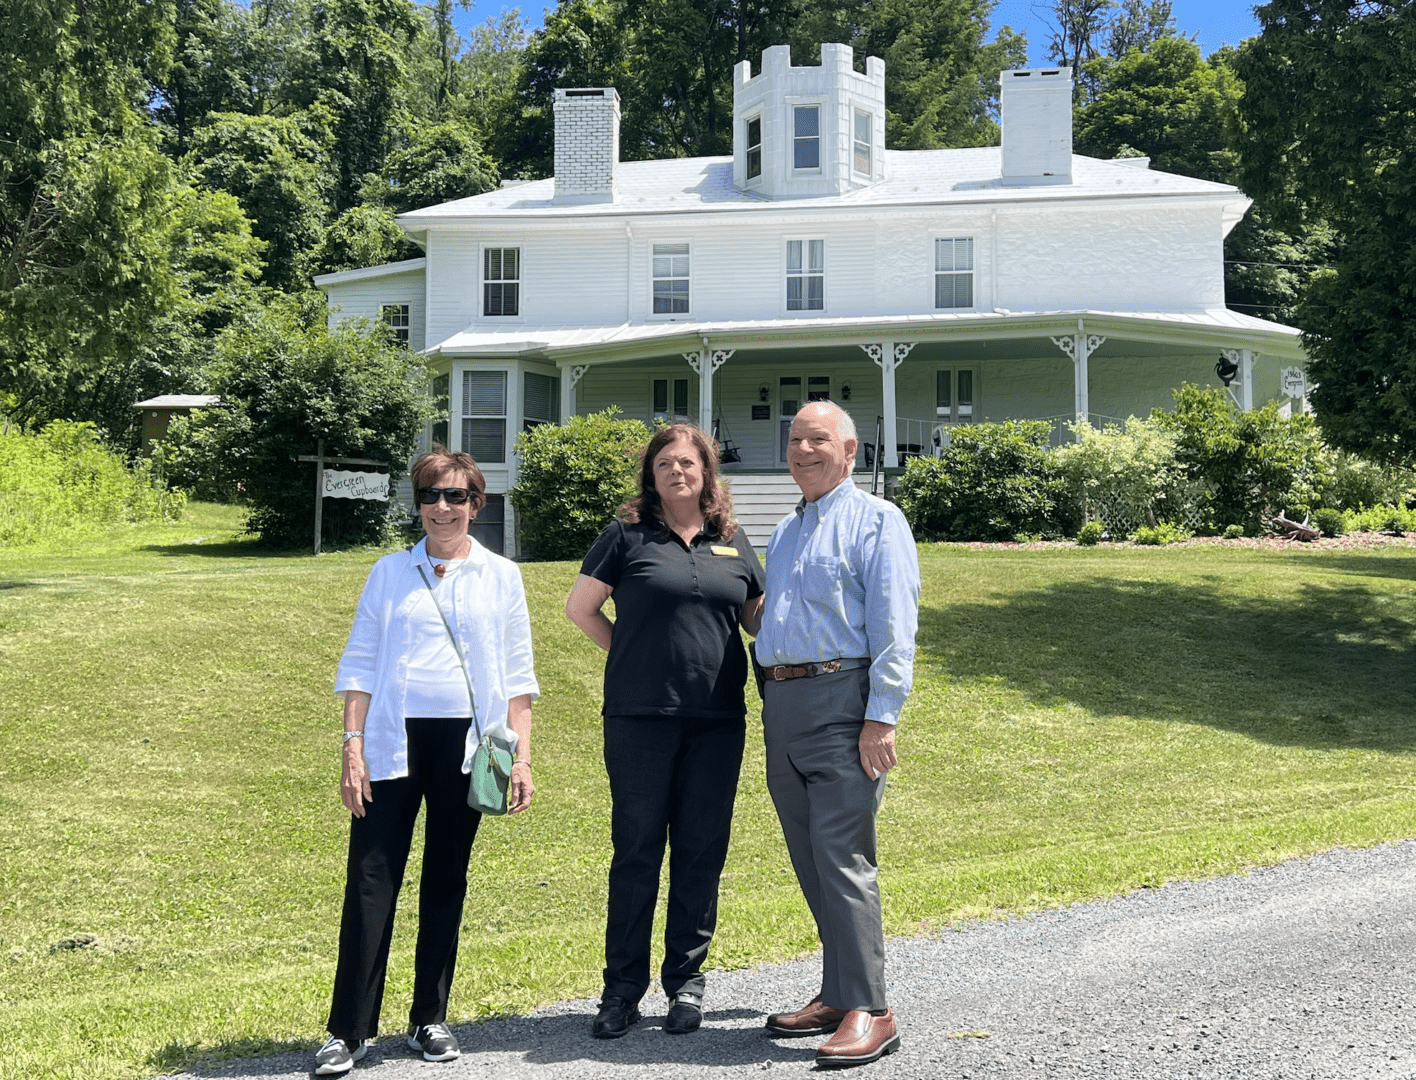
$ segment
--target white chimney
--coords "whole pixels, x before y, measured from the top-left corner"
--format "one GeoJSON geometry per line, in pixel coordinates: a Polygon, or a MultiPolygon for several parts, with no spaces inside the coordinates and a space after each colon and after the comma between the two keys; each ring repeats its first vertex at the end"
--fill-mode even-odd
{"type": "Polygon", "coordinates": [[[555,89],[553,102],[555,127],[554,152],[555,204],[611,203],[617,201],[616,173],[619,157],[620,99],[614,87],[603,88],[555,89]]]}
{"type": "Polygon", "coordinates": [[[1071,184],[1072,130],[1072,69],[1063,67],[1050,69],[1010,70],[1001,72],[1002,184],[1010,186],[1071,184]]]}

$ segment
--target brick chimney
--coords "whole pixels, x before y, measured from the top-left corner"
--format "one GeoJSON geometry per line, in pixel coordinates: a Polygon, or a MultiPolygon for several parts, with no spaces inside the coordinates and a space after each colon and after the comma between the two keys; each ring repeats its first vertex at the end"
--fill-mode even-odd
{"type": "Polygon", "coordinates": [[[1002,184],[1009,186],[1071,184],[1072,132],[1072,69],[1063,67],[1054,69],[1010,70],[1001,72],[1002,184]]]}
{"type": "Polygon", "coordinates": [[[611,203],[617,201],[616,171],[619,159],[620,97],[613,87],[601,88],[559,89],[554,90],[554,115],[555,129],[554,150],[555,204],[611,203]]]}

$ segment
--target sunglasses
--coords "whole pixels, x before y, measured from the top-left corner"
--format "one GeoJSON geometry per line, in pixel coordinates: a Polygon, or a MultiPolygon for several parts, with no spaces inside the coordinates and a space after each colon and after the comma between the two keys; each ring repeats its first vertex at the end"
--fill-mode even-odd
{"type": "Polygon", "coordinates": [[[424,505],[435,505],[442,497],[450,505],[462,505],[470,499],[472,492],[467,488],[441,488],[431,487],[417,490],[417,503],[424,505]]]}

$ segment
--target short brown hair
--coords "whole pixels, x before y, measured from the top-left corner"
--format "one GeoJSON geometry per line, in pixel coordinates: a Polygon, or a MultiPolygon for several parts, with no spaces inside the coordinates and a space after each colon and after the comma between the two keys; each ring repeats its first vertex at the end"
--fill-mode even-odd
{"type": "Polygon", "coordinates": [[[469,500],[474,514],[486,504],[485,479],[479,467],[469,454],[450,451],[440,445],[435,445],[432,450],[418,458],[411,470],[411,479],[416,493],[428,486],[441,474],[447,472],[457,472],[466,476],[472,493],[469,500]]]}
{"type": "Polygon", "coordinates": [[[660,497],[653,483],[653,463],[658,454],[667,446],[681,438],[688,440],[698,452],[703,466],[703,487],[700,496],[700,508],[705,520],[725,542],[732,539],[737,529],[737,523],[733,518],[733,506],[729,487],[718,475],[718,447],[697,425],[679,422],[662,426],[655,433],[643,451],[640,461],[638,496],[621,506],[619,517],[629,523],[656,521],[663,522],[660,497]]]}

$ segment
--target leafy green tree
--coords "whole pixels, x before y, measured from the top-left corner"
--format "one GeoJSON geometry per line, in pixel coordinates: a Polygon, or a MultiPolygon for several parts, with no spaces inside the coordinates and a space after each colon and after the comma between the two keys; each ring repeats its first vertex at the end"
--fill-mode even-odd
{"type": "Polygon", "coordinates": [[[255,233],[267,246],[263,283],[286,291],[305,287],[309,269],[309,253],[320,242],[329,208],[330,184],[326,157],[317,127],[313,129],[309,116],[252,116],[236,113],[210,115],[205,125],[193,134],[187,163],[201,184],[233,194],[252,223],[255,233]]]}
{"type": "Polygon", "coordinates": [[[1244,188],[1285,215],[1285,225],[1315,213],[1327,216],[1337,232],[1332,270],[1316,278],[1298,306],[1314,389],[1310,396],[1324,435],[1333,446],[1391,462],[1416,462],[1416,156],[1416,111],[1409,105],[1416,90],[1416,6],[1394,0],[1274,0],[1256,10],[1263,32],[1240,48],[1234,64],[1246,87],[1240,111],[1245,137],[1242,173],[1244,188]]]}
{"type": "MultiPolygon", "coordinates": [[[[421,358],[394,343],[381,328],[351,320],[330,331],[321,296],[279,297],[263,310],[234,325],[221,337],[218,359],[221,369],[216,388],[227,407],[214,411],[204,438],[225,457],[228,481],[237,482],[250,508],[246,528],[274,547],[298,547],[310,542],[313,531],[314,465],[294,460],[298,455],[313,453],[321,439],[328,456],[357,457],[390,462],[394,478],[401,476],[431,410],[421,358]]],[[[323,516],[323,541],[332,545],[372,542],[384,538],[389,504],[364,500],[326,499],[323,516]]]]}
{"type": "Polygon", "coordinates": [[[1109,13],[1118,6],[1115,0],[1053,0],[1050,15],[1054,22],[1049,23],[1050,37],[1047,54],[1051,62],[1076,69],[1101,55],[1100,45],[1110,23],[1109,13]]]}
{"type": "Polygon", "coordinates": [[[1176,36],[1178,32],[1173,14],[1173,0],[1121,0],[1119,9],[1109,22],[1106,35],[1106,54],[1116,59],[1122,59],[1132,50],[1148,51],[1153,44],[1165,38],[1176,36]]]}
{"type": "Polygon", "coordinates": [[[379,198],[398,214],[442,202],[473,196],[496,188],[500,182],[496,164],[486,155],[480,142],[464,123],[451,121],[417,128],[412,132],[407,145],[391,151],[384,164],[385,184],[381,189],[379,198]]]}
{"type": "Polygon", "coordinates": [[[503,117],[509,115],[523,67],[528,34],[518,8],[502,11],[499,17],[490,17],[473,29],[466,49],[458,58],[457,94],[452,111],[468,121],[479,134],[484,145],[491,145],[497,128],[503,117]]]}
{"type": "Polygon", "coordinates": [[[393,212],[386,207],[375,205],[355,206],[341,214],[326,232],[312,259],[315,272],[326,273],[371,266],[418,257],[418,249],[408,241],[407,236],[395,220],[393,212]]]}

